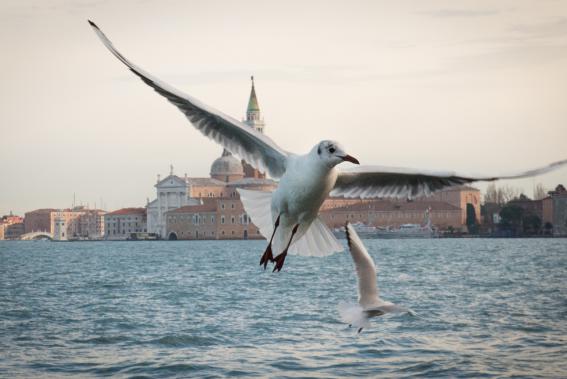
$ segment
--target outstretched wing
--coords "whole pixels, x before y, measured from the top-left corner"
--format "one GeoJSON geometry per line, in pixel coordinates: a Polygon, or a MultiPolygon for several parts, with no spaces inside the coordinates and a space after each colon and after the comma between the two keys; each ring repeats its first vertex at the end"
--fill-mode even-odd
{"type": "Polygon", "coordinates": [[[349,247],[350,253],[354,261],[358,278],[359,300],[360,305],[365,308],[379,303],[376,273],[376,268],[374,263],[356,232],[349,222],[345,227],[346,231],[346,235],[349,247]]]}
{"type": "Polygon", "coordinates": [[[499,176],[476,176],[459,175],[453,172],[437,172],[403,168],[375,166],[363,166],[355,167],[339,172],[335,186],[331,193],[332,196],[358,197],[365,198],[377,197],[384,198],[412,198],[429,195],[436,191],[449,187],[471,183],[477,181],[492,181],[500,179],[513,179],[524,178],[544,174],[567,164],[567,160],[562,160],[541,168],[515,174],[499,176]]]}
{"type": "Polygon", "coordinates": [[[107,48],[135,74],[141,78],[144,82],[177,107],[200,132],[221,145],[230,152],[239,156],[254,167],[263,172],[267,172],[274,178],[280,178],[285,172],[288,153],[279,147],[269,138],[256,130],[217,110],[202,103],[196,99],[178,90],[156,78],[135,65],[125,58],[121,53],[116,50],[111,42],[97,26],[89,19],[89,23],[107,48]]]}

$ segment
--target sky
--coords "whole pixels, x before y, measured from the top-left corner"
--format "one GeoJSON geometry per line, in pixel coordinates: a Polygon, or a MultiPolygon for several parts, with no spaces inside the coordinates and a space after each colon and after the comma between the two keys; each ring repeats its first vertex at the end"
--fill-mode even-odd
{"type": "MultiPolygon", "coordinates": [[[[156,174],[168,175],[170,163],[178,176],[208,177],[211,163],[223,149],[197,132],[179,111],[144,84],[107,51],[86,22],[93,19],[126,57],[152,74],[213,107],[240,119],[244,116],[250,90],[250,76],[254,74],[259,103],[266,122],[265,132],[288,152],[303,153],[324,138],[340,141],[363,164],[409,167],[491,175],[532,169],[567,157],[567,2],[550,0],[476,1],[193,1],[164,0],[84,1],[54,0],[29,1],[3,0],[0,4],[0,159],[0,214],[21,214],[39,208],[65,208],[75,203],[113,210],[123,207],[142,206],[155,197],[156,174]]],[[[567,185],[567,168],[532,179],[497,182],[519,188],[529,196],[538,182],[550,189],[561,183],[567,185]]]]}

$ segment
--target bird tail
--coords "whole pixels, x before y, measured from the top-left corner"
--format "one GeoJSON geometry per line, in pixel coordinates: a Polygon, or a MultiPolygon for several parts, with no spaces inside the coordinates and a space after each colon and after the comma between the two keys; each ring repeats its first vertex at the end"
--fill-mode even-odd
{"type": "Polygon", "coordinates": [[[249,190],[238,188],[237,190],[246,212],[253,222],[259,229],[261,234],[267,239],[269,239],[273,231],[273,222],[271,212],[271,208],[272,192],[249,190]]]}
{"type": "MultiPolygon", "coordinates": [[[[300,225],[299,238],[293,242],[289,249],[289,254],[308,256],[325,256],[345,250],[342,245],[318,216],[304,231],[304,225],[300,225]]],[[[271,205],[272,193],[263,191],[247,190],[238,188],[238,191],[245,210],[250,217],[252,221],[259,229],[261,234],[268,240],[271,236],[273,231],[274,223],[271,212],[271,205]]],[[[273,243],[273,250],[276,255],[280,253],[284,248],[290,236],[277,233],[273,243]]]]}
{"type": "Polygon", "coordinates": [[[357,328],[369,327],[369,321],[363,309],[359,304],[355,304],[343,302],[338,304],[338,309],[341,320],[346,323],[357,328]]]}
{"type": "Polygon", "coordinates": [[[316,256],[321,257],[330,255],[336,252],[340,252],[344,250],[343,246],[319,217],[317,217],[311,224],[302,236],[296,242],[292,244],[289,250],[290,254],[305,256],[316,256]]]}

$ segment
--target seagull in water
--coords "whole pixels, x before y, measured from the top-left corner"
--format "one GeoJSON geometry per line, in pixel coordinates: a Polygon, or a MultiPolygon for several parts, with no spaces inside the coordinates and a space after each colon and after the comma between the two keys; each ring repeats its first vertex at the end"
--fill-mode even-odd
{"type": "Polygon", "coordinates": [[[347,153],[338,142],[327,140],[320,141],[306,154],[293,154],[281,148],[267,136],[171,86],[148,73],[124,57],[98,27],[89,20],[91,26],[107,48],[138,77],[180,110],[195,128],[230,152],[240,157],[257,169],[280,181],[274,193],[239,189],[240,198],[248,215],[269,243],[259,262],[265,269],[268,262],[276,262],[273,271],[281,271],[288,253],[315,256],[326,256],[344,249],[318,215],[320,207],[327,195],[366,198],[411,198],[428,195],[444,188],[479,181],[491,181],[507,178],[522,178],[545,173],[565,164],[567,159],[542,168],[517,174],[504,176],[474,176],[460,175],[453,172],[440,172],[377,166],[360,166],[340,171],[335,167],[344,162],[359,164],[358,160],[347,153]]]}
{"type": "Polygon", "coordinates": [[[365,327],[369,327],[369,319],[373,317],[381,316],[387,313],[403,313],[407,312],[413,315],[412,311],[404,307],[380,299],[377,284],[377,270],[374,262],[351,224],[347,223],[345,227],[349,250],[355,264],[358,281],[359,304],[339,304],[339,311],[342,319],[350,325],[358,328],[358,334],[365,327]]]}

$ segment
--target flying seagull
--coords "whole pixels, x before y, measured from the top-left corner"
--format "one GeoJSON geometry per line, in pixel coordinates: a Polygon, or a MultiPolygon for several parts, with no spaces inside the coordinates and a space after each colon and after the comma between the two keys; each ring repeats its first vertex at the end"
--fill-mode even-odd
{"type": "Polygon", "coordinates": [[[335,166],[346,161],[359,165],[358,159],[348,154],[338,142],[325,140],[318,143],[306,155],[293,154],[281,148],[267,136],[158,79],[125,58],[97,26],[89,20],[91,26],[107,48],[139,78],[183,112],[192,125],[203,134],[218,143],[228,151],[240,157],[257,169],[280,181],[274,193],[239,189],[240,196],[247,213],[269,243],[259,263],[265,267],[270,262],[275,262],[274,271],[280,271],[288,253],[317,256],[325,256],[344,249],[318,216],[319,209],[327,195],[366,198],[376,197],[385,198],[412,198],[429,194],[444,188],[481,180],[490,181],[506,178],[521,178],[545,173],[565,164],[567,159],[542,168],[518,174],[497,177],[459,175],[452,172],[440,172],[377,166],[362,166],[339,171],[335,166]]]}
{"type": "Polygon", "coordinates": [[[351,256],[355,264],[358,281],[358,292],[359,296],[358,305],[340,304],[339,311],[343,320],[358,328],[359,334],[364,327],[369,327],[369,319],[373,317],[381,316],[387,313],[403,313],[407,312],[413,315],[412,311],[404,307],[380,299],[377,284],[377,270],[374,262],[351,224],[347,223],[345,227],[348,244],[351,256]]]}

